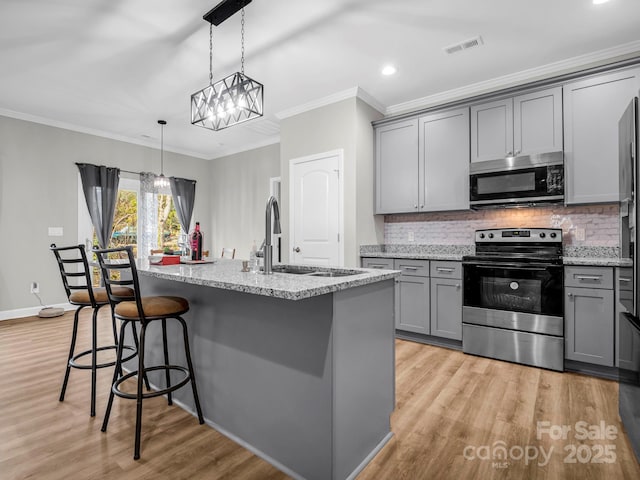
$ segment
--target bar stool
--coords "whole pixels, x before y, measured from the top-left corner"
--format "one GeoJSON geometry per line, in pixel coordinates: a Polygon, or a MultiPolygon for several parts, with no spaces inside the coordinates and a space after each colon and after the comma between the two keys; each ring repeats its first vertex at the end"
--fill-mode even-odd
{"type": "Polygon", "coordinates": [[[143,399],[150,398],[167,394],[168,405],[173,405],[171,393],[190,382],[197,412],[199,423],[203,425],[204,421],[200,405],[191,357],[186,323],[181,316],[189,310],[189,302],[182,297],[168,296],[141,296],[136,265],[131,246],[102,250],[95,250],[102,272],[108,297],[113,307],[115,318],[122,320],[121,333],[127,324],[139,322],[141,326],[138,353],[138,369],[125,375],[121,372],[123,346],[121,341],[118,345],[116,364],[111,390],[101,431],[106,432],[114,397],[114,395],[128,399],[135,399],[137,403],[134,460],[140,459],[140,442],[143,399]],[[144,366],[145,341],[146,329],[154,320],[161,320],[164,357],[164,365],[144,366]],[[166,326],[166,319],[176,319],[182,327],[187,368],[169,363],[166,326]],[[166,388],[154,391],[143,393],[143,379],[149,371],[163,370],[165,374],[166,388]],[[120,384],[137,375],[137,390],[135,395],[120,390],[120,384]],[[118,290],[124,286],[129,286],[133,289],[134,299],[120,297],[118,290]],[[178,383],[171,385],[170,370],[183,372],[184,376],[178,383]],[[117,280],[112,278],[112,272],[121,272],[129,270],[131,279],[121,278],[117,280]],[[109,259],[107,255],[126,255],[123,259],[109,259]]]}
{"type": "MultiPolygon", "coordinates": [[[[71,368],[91,369],[91,402],[90,415],[95,417],[96,387],[96,379],[97,369],[114,366],[116,361],[97,364],[97,352],[111,349],[116,350],[119,344],[115,318],[112,310],[111,317],[114,341],[113,345],[97,347],[97,317],[100,308],[110,303],[105,288],[96,287],[92,285],[91,271],[88,263],[84,244],[62,247],[51,244],[50,248],[54,254],[57,261],[69,303],[78,307],[75,312],[73,330],[67,364],[59,400],[63,402],[70,374],[71,368]],[[91,348],[75,355],[80,310],[86,307],[93,308],[92,325],[92,343],[91,348]],[[79,359],[87,355],[91,355],[91,365],[80,363],[79,359]]],[[[127,287],[118,289],[123,298],[133,299],[133,290],[127,287]]],[[[137,335],[134,330],[134,339],[136,347],[126,346],[122,348],[132,352],[128,359],[133,358],[137,352],[137,335]]]]}

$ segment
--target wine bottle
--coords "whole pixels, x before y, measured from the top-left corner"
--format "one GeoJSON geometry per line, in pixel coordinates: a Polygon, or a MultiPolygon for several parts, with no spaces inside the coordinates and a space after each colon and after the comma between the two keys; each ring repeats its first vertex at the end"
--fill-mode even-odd
{"type": "Polygon", "coordinates": [[[192,260],[202,260],[202,234],[200,230],[199,222],[196,222],[194,231],[191,235],[191,254],[192,260]]]}

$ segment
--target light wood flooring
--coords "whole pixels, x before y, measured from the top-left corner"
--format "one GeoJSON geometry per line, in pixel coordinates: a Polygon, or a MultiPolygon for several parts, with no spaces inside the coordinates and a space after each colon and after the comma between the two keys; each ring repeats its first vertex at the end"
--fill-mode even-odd
{"type": "MultiPolygon", "coordinates": [[[[359,476],[358,480],[469,479],[640,479],[640,471],[617,415],[617,383],[569,373],[558,373],[465,355],[460,352],[398,340],[396,344],[396,410],[392,417],[393,438],[359,476]],[[618,430],[615,440],[576,440],[575,425],[579,420],[595,426],[602,422],[618,430]],[[566,440],[536,439],[536,424],[545,421],[552,425],[570,425],[566,440]],[[502,461],[478,459],[497,445],[505,446],[516,456],[502,461]],[[538,458],[528,461],[519,457],[520,448],[538,453],[538,458]],[[611,458],[611,450],[616,454],[613,463],[580,463],[589,460],[611,458]],[[551,453],[547,464],[541,467],[540,447],[551,453]],[[572,448],[576,449],[575,463],[564,463],[572,448]]],[[[71,312],[55,319],[32,318],[0,322],[0,479],[220,479],[280,479],[288,477],[259,458],[175,406],[169,408],[162,397],[145,402],[141,460],[132,460],[136,402],[116,398],[107,434],[99,431],[109,389],[110,369],[98,372],[97,417],[89,417],[89,371],[72,370],[65,402],[58,401],[72,323],[71,312]]],[[[88,311],[84,315],[78,345],[88,345],[88,311]]],[[[101,338],[109,341],[109,321],[101,314],[101,338]]]]}

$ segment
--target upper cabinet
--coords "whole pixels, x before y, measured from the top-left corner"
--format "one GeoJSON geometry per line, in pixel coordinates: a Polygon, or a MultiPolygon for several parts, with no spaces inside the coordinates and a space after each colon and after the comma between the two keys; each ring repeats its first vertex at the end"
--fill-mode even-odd
{"type": "Polygon", "coordinates": [[[640,69],[634,69],[601,75],[577,81],[564,86],[564,118],[566,187],[565,198],[567,204],[613,202],[618,200],[619,181],[618,174],[618,123],[632,97],[637,94],[640,87],[640,69]]]}
{"type": "Polygon", "coordinates": [[[435,113],[419,118],[382,126],[376,129],[376,213],[402,213],[468,209],[469,141],[469,108],[455,110],[435,113]]]}
{"type": "Polygon", "coordinates": [[[419,119],[419,154],[421,171],[419,190],[421,195],[419,211],[436,211],[461,210],[469,208],[469,108],[463,108],[455,110],[430,114],[419,119]]]}
{"type": "Polygon", "coordinates": [[[562,133],[562,89],[557,87],[499,100],[471,106],[471,162],[494,160],[508,156],[528,155],[563,150],[562,133]]]}
{"type": "Polygon", "coordinates": [[[382,126],[377,128],[375,137],[376,145],[376,214],[413,212],[418,210],[419,200],[419,188],[417,180],[419,172],[418,137],[418,118],[382,126]]]}

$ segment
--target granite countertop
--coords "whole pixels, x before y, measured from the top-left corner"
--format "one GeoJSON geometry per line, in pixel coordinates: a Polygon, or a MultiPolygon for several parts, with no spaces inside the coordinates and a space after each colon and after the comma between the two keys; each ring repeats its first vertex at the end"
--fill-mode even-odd
{"type": "Polygon", "coordinates": [[[242,272],[242,260],[217,259],[211,264],[150,265],[148,260],[139,260],[138,271],[141,276],[147,276],[205,286],[291,300],[298,300],[321,295],[394,278],[399,275],[400,271],[374,269],[313,267],[313,271],[357,271],[362,273],[341,277],[317,277],[280,273],[275,273],[268,275],[258,273],[242,272]]]}
{"type": "MultiPolygon", "coordinates": [[[[360,249],[360,257],[387,258],[405,258],[431,260],[438,260],[461,261],[463,256],[474,254],[476,248],[472,245],[435,245],[413,244],[387,244],[385,245],[363,245],[360,249]]],[[[632,266],[632,260],[625,258],[619,258],[619,247],[595,246],[576,246],[566,245],[564,249],[563,264],[581,266],[600,266],[623,267],[632,266]]]]}

